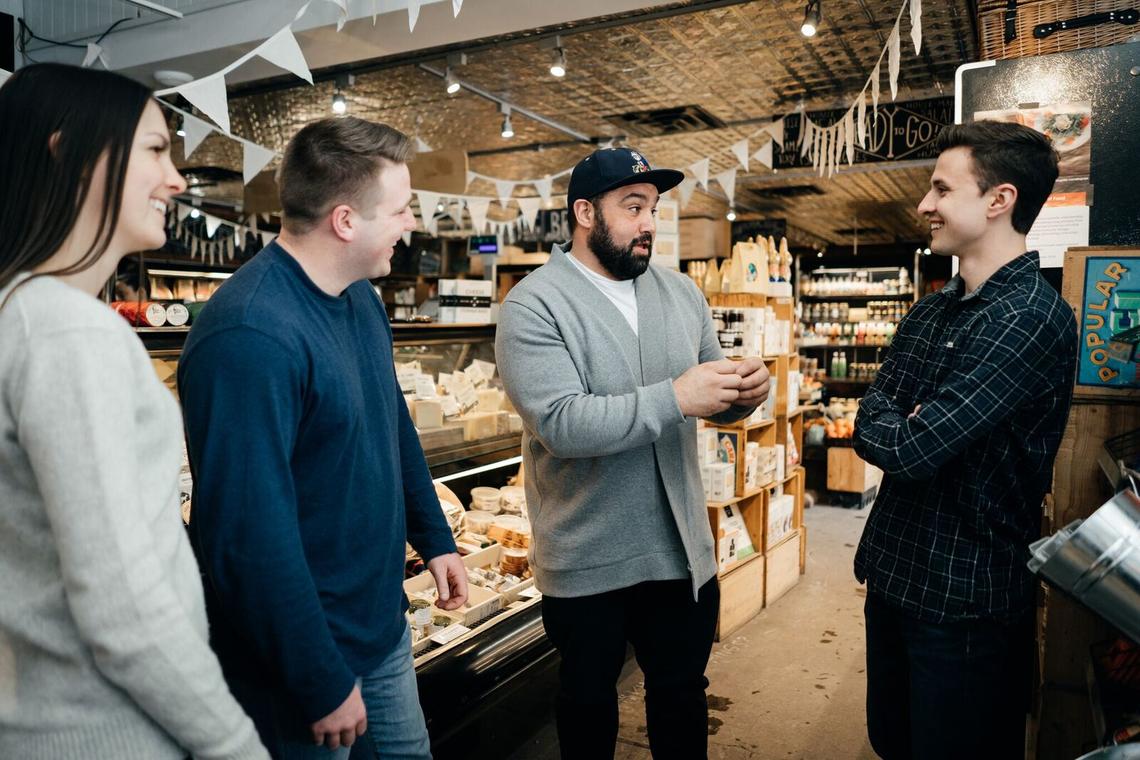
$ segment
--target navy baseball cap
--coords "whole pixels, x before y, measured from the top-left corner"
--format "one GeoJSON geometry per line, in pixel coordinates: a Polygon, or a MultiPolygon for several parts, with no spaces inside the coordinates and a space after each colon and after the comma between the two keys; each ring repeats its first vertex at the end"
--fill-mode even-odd
{"type": "Polygon", "coordinates": [[[670,169],[652,169],[642,154],[630,148],[608,148],[595,151],[577,164],[573,170],[569,184],[567,202],[570,209],[577,199],[587,199],[616,188],[631,184],[644,183],[653,184],[661,194],[680,184],[684,178],[683,172],[670,169]]]}

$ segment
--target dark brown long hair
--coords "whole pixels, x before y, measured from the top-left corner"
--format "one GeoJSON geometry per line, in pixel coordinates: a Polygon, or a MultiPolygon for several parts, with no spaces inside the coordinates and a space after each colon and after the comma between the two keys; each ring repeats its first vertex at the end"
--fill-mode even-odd
{"type": "Polygon", "coordinates": [[[99,225],[94,239],[85,254],[74,264],[50,274],[65,275],[87,270],[106,252],[118,223],[125,177],[137,126],[152,93],[142,84],[118,74],[47,62],[19,69],[0,89],[0,288],[6,287],[17,274],[36,268],[58,251],[72,232],[89,193],[96,164],[103,155],[107,156],[106,182],[99,225]]]}

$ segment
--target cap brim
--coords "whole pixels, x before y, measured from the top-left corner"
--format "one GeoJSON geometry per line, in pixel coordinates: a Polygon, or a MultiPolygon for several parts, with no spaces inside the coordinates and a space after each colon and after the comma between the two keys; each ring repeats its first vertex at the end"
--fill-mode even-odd
{"type": "Polygon", "coordinates": [[[671,169],[656,169],[645,172],[634,174],[608,186],[599,192],[604,193],[628,185],[644,183],[654,184],[659,193],[664,193],[680,184],[684,178],[684,173],[680,171],[671,169]]]}

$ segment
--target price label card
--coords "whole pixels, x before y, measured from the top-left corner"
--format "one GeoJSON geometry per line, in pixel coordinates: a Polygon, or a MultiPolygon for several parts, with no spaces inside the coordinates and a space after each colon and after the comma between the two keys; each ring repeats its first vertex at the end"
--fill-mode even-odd
{"type": "Polygon", "coordinates": [[[416,376],[415,387],[415,393],[418,398],[432,398],[436,396],[436,386],[430,375],[422,375],[416,376]]]}
{"type": "Polygon", "coordinates": [[[529,598],[527,599],[541,598],[542,594],[538,589],[533,586],[529,588],[524,590],[519,593],[520,598],[529,598]]]}
{"type": "Polygon", "coordinates": [[[465,634],[471,630],[460,623],[456,623],[434,634],[430,637],[432,641],[440,645],[445,645],[465,634]]]}
{"type": "Polygon", "coordinates": [[[458,416],[461,412],[459,404],[455,397],[448,395],[440,398],[442,414],[446,417],[453,417],[458,416]]]}
{"type": "Polygon", "coordinates": [[[477,359],[473,361],[470,369],[476,369],[484,380],[489,381],[493,379],[495,374],[496,369],[495,364],[477,359]]]}

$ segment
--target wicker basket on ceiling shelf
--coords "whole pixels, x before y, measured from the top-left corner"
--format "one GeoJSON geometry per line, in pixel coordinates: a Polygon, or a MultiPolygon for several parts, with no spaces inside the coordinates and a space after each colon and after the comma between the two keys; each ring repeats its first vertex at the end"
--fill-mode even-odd
{"type": "Polygon", "coordinates": [[[1007,0],[980,0],[978,6],[980,49],[980,60],[1017,58],[1072,51],[1086,48],[1106,46],[1125,42],[1140,34],[1140,26],[1104,23],[1089,27],[1056,32],[1047,38],[1039,40],[1032,35],[1035,25],[1076,18],[1095,13],[1126,10],[1137,6],[1136,0],[1018,0],[1016,12],[1016,38],[1009,43],[1005,42],[1005,24],[1008,4],[1007,0]]]}

